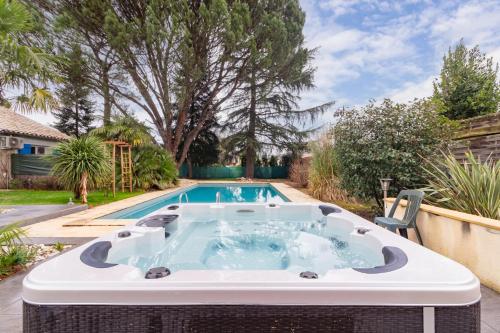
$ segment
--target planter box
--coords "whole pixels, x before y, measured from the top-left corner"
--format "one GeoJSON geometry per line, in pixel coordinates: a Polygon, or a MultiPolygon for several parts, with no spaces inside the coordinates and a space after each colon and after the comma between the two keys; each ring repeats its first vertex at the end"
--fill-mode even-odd
{"type": "MultiPolygon", "coordinates": [[[[417,224],[423,239],[424,246],[450,258],[466,266],[479,277],[483,284],[495,290],[500,292],[500,221],[429,205],[422,204],[417,217],[417,224]]],[[[396,212],[395,217],[402,217],[407,202],[402,200],[396,212]]],[[[389,197],[386,202],[386,214],[396,199],[389,197]]],[[[417,242],[414,230],[410,229],[408,233],[410,239],[417,242]]]]}

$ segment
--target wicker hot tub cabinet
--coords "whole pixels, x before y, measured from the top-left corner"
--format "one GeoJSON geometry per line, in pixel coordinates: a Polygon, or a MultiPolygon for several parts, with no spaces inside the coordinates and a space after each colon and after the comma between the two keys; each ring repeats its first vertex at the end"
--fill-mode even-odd
{"type": "Polygon", "coordinates": [[[152,332],[253,332],[337,332],[341,333],[406,332],[480,332],[480,314],[479,303],[468,306],[429,308],[434,317],[434,331],[430,328],[424,329],[424,311],[422,307],[356,306],[268,306],[234,305],[153,306],[87,305],[61,305],[41,306],[24,303],[24,332],[29,333],[51,332],[58,333],[71,333],[152,332]]]}

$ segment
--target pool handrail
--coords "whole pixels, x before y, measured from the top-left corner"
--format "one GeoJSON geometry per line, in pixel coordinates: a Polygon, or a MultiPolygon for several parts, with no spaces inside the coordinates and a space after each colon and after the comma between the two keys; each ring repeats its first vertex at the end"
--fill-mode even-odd
{"type": "Polygon", "coordinates": [[[182,192],[179,196],[179,204],[182,204],[182,199],[184,195],[186,198],[186,203],[190,203],[189,202],[188,196],[186,192],[182,192]]]}

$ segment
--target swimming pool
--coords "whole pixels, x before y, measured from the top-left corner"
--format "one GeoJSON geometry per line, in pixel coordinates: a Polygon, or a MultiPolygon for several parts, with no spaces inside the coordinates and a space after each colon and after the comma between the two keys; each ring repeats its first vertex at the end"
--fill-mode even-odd
{"type": "Polygon", "coordinates": [[[220,193],[220,203],[250,203],[254,202],[267,203],[279,203],[290,201],[274,187],[270,184],[250,184],[212,183],[210,184],[197,184],[149,201],[130,207],[102,217],[102,219],[136,219],[141,218],[159,209],[171,204],[178,203],[182,200],[183,203],[215,203],[217,194],[220,193]]]}
{"type": "Polygon", "coordinates": [[[138,221],[132,221],[125,227],[57,257],[34,268],[23,281],[24,324],[25,332],[113,332],[117,331],[138,332],[422,332],[479,332],[479,281],[467,268],[449,259],[394,234],[334,205],[286,203],[267,203],[172,204],[152,213],[138,221]]]}

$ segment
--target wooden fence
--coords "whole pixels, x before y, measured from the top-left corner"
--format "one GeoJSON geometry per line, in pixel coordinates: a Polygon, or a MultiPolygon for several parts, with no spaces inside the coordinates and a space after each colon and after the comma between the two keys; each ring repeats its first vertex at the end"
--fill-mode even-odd
{"type": "Polygon", "coordinates": [[[493,160],[496,161],[500,160],[500,113],[493,114],[471,118],[461,121],[461,128],[455,138],[456,143],[452,149],[453,153],[457,159],[463,160],[466,152],[470,149],[476,157],[479,157],[483,161],[489,157],[493,160]]]}

